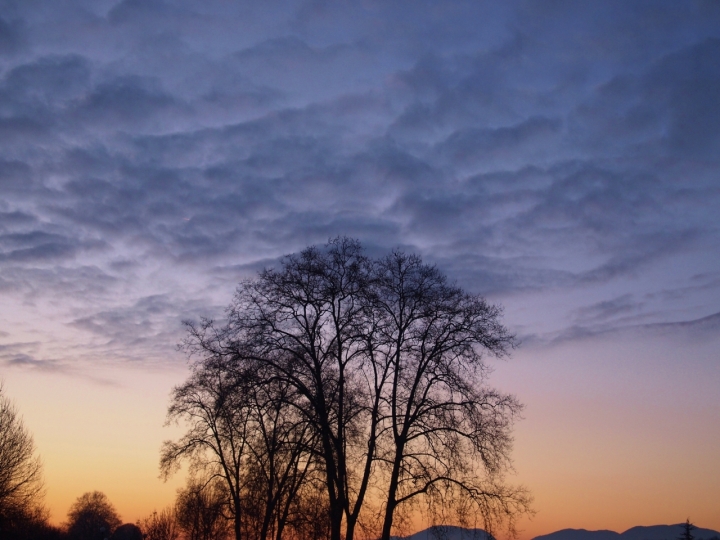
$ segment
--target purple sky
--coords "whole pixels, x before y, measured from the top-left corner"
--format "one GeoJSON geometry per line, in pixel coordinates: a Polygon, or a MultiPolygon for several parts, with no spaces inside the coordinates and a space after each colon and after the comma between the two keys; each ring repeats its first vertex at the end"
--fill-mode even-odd
{"type": "MultiPolygon", "coordinates": [[[[565,411],[593,410],[596,403],[577,404],[598,390],[597,404],[612,401],[621,409],[607,418],[629,417],[645,405],[653,410],[623,431],[574,417],[556,430],[573,438],[587,424],[592,441],[615,437],[628,449],[627,471],[639,467],[647,451],[686,425],[703,467],[700,492],[720,484],[720,470],[709,457],[718,442],[720,299],[720,3],[684,1],[512,2],[312,2],[0,0],[0,371],[20,408],[43,417],[43,398],[32,393],[34,380],[112,387],[117,394],[130,384],[119,372],[174,374],[156,387],[161,428],[164,401],[184,361],[176,351],[183,319],[222,315],[237,282],[282,255],[340,234],[359,238],[373,254],[400,245],[434,263],[465,287],[505,306],[505,322],[524,342],[512,361],[498,367],[496,383],[528,403],[525,421],[518,427],[518,479],[536,492],[539,523],[559,507],[540,471],[558,457],[536,451],[565,411]]],[[[683,476],[682,454],[658,458],[658,470],[683,476]]],[[[682,514],[666,520],[681,521],[698,506],[667,501],[682,514]]],[[[39,447],[53,479],[52,448],[39,447]]],[[[605,527],[626,522],[607,510],[605,527]]],[[[37,422],[38,440],[54,441],[37,422]]],[[[591,465],[578,465],[579,474],[592,476],[591,465]]],[[[714,516],[710,505],[697,514],[714,516]]]]}

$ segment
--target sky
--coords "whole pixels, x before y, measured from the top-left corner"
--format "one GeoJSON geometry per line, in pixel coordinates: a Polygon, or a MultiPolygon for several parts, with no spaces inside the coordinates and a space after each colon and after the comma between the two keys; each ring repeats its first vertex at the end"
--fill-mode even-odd
{"type": "Polygon", "coordinates": [[[180,426],[164,426],[169,391],[187,376],[187,361],[175,346],[183,337],[182,320],[222,316],[237,284],[284,255],[342,234],[359,239],[372,254],[400,247],[436,265],[462,287],[504,307],[503,321],[522,342],[508,360],[494,362],[493,385],[516,395],[527,407],[515,430],[513,483],[525,485],[534,495],[535,517],[521,520],[521,540],[563,528],[610,529],[684,521],[719,530],[720,426],[720,2],[689,1],[332,1],[0,0],[0,376],[31,432],[44,463],[48,505],[55,523],[63,522],[70,504],[85,491],[103,490],[128,522],[171,503],[183,475],[163,483],[158,468],[160,444],[182,432],[180,426]]]}

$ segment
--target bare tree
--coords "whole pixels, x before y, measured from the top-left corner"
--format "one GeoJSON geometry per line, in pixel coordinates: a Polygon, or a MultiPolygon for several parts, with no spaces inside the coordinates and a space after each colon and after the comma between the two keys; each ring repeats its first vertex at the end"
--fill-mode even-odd
{"type": "Polygon", "coordinates": [[[282,380],[261,378],[262,383],[253,385],[247,392],[253,417],[254,435],[249,442],[251,454],[249,461],[249,476],[247,500],[257,500],[258,512],[256,537],[261,540],[272,538],[279,540],[283,536],[294,501],[298,492],[315,469],[314,451],[317,442],[309,425],[298,412],[296,407],[297,399],[292,388],[282,380]]]}
{"type": "Polygon", "coordinates": [[[314,433],[297,409],[295,390],[281,380],[267,376],[256,370],[249,370],[219,346],[219,334],[210,320],[198,326],[188,323],[188,335],[182,347],[196,360],[192,367],[192,374],[186,383],[174,389],[168,415],[169,421],[182,421],[190,428],[180,440],[164,442],[161,459],[161,471],[166,476],[173,472],[183,459],[189,460],[192,472],[221,479],[228,496],[228,506],[236,540],[243,538],[264,540],[270,536],[281,537],[291,509],[293,498],[314,466],[314,433]]]}
{"type": "Polygon", "coordinates": [[[192,472],[200,472],[205,476],[221,478],[226,492],[236,540],[240,540],[242,536],[241,528],[243,507],[242,494],[245,475],[243,471],[248,452],[250,413],[245,401],[245,394],[242,390],[247,387],[244,371],[236,369],[221,356],[213,353],[214,348],[208,331],[213,328],[208,320],[200,329],[189,325],[189,339],[187,346],[193,352],[202,351],[203,356],[193,367],[192,374],[186,383],[174,389],[168,413],[168,421],[183,421],[189,428],[185,435],[177,441],[166,441],[161,452],[161,472],[166,477],[176,470],[183,458],[189,460],[192,472]]]}
{"type": "MultiPolygon", "coordinates": [[[[378,524],[385,539],[390,535],[395,514],[420,499],[437,508],[452,508],[459,514],[478,511],[488,528],[504,520],[512,527],[514,516],[529,510],[529,497],[523,489],[504,485],[503,474],[510,467],[511,427],[522,407],[514,397],[487,387],[488,368],[484,355],[505,356],[515,341],[500,322],[501,310],[451,284],[436,268],[423,264],[419,257],[397,251],[383,259],[369,260],[356,240],[336,238],[322,248],[313,247],[282,259],[279,268],[262,270],[257,279],[241,283],[228,310],[228,324],[217,329],[210,321],[190,327],[190,347],[210,358],[223,359],[221,370],[233,369],[255,377],[233,406],[254,429],[243,431],[243,441],[252,456],[249,476],[267,487],[265,492],[278,520],[284,503],[287,518],[275,523],[291,523],[292,509],[301,507],[322,473],[329,538],[352,540],[358,525],[368,530],[374,526],[367,501],[382,500],[378,524]],[[276,465],[294,463],[292,489],[274,489],[276,465]],[[305,432],[309,436],[302,445],[286,442],[303,439],[305,432]],[[260,434],[263,445],[251,433],[260,434]]],[[[274,529],[279,540],[283,528],[274,529]]]]}
{"type": "Polygon", "coordinates": [[[222,482],[218,480],[205,482],[191,478],[186,488],[178,493],[175,511],[176,519],[179,527],[187,540],[222,540],[227,538],[229,530],[229,520],[224,511],[227,505],[226,490],[222,482]]]}
{"type": "Polygon", "coordinates": [[[42,469],[40,458],[35,455],[35,449],[32,437],[25,427],[21,418],[12,403],[3,393],[2,385],[0,385],[0,533],[7,531],[16,526],[19,521],[38,520],[43,521],[41,503],[43,492],[42,469]]]}
{"type": "Polygon", "coordinates": [[[139,521],[138,525],[143,532],[145,540],[177,540],[179,535],[179,530],[174,509],[167,508],[159,512],[155,511],[149,516],[139,521]]]}
{"type": "Polygon", "coordinates": [[[69,537],[73,540],[102,540],[110,537],[114,530],[122,524],[121,520],[117,512],[104,493],[97,491],[84,493],[74,502],[69,511],[67,528],[69,537]]]}
{"type": "MultiPolygon", "coordinates": [[[[321,475],[304,482],[302,488],[292,500],[288,520],[289,527],[283,537],[293,540],[303,540],[307,539],[322,540],[330,540],[330,527],[328,505],[326,491],[321,475]]],[[[276,536],[277,540],[281,536],[276,536]]]]}
{"type": "Polygon", "coordinates": [[[251,365],[269,368],[273,375],[291,385],[301,398],[299,409],[314,428],[318,440],[318,452],[325,475],[332,540],[340,540],[345,520],[345,540],[352,540],[370,479],[374,434],[365,429],[367,413],[365,392],[359,372],[364,359],[365,344],[362,331],[366,311],[363,296],[368,287],[371,267],[358,241],[340,238],[330,242],[323,250],[312,247],[283,259],[281,270],[267,269],[261,272],[258,280],[245,282],[239,288],[230,310],[230,323],[226,346],[251,365]],[[350,452],[363,446],[368,450],[357,452],[352,458],[364,463],[358,476],[349,460],[350,452]]]}
{"type": "Polygon", "coordinates": [[[498,521],[529,509],[529,498],[523,489],[510,488],[502,483],[502,474],[509,467],[512,422],[522,408],[514,396],[501,393],[485,385],[488,369],[483,359],[485,352],[502,357],[513,344],[513,338],[499,322],[500,309],[448,283],[447,278],[434,267],[424,264],[418,256],[396,251],[375,264],[373,306],[379,321],[373,333],[372,361],[391,374],[382,394],[382,411],[385,421],[379,460],[386,464],[389,476],[385,494],[385,506],[381,539],[389,540],[395,512],[401,505],[421,496],[441,495],[433,499],[462,510],[471,501],[489,529],[498,521]]]}

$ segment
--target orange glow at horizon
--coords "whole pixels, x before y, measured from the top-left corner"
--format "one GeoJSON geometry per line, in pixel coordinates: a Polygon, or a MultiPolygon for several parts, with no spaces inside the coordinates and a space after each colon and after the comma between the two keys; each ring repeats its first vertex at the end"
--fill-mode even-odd
{"type": "Polygon", "coordinates": [[[177,489],[185,483],[182,470],[164,483],[159,477],[159,452],[162,441],[177,436],[179,427],[164,427],[165,413],[170,388],[184,379],[185,371],[155,372],[144,370],[103,369],[101,383],[88,378],[32,373],[12,372],[5,376],[8,388],[34,438],[36,448],[43,461],[46,492],[45,503],[50,511],[50,521],[57,525],[64,522],[70,505],[83,493],[96,490],[105,493],[125,522],[134,522],[173,503],[177,489]]]}
{"type": "MultiPolygon", "coordinates": [[[[516,424],[514,458],[516,473],[507,481],[528,486],[534,497],[535,517],[519,519],[520,540],[525,540],[565,528],[608,529],[621,532],[633,526],[678,523],[689,517],[698,526],[720,530],[720,515],[717,511],[716,487],[720,484],[720,463],[716,458],[720,435],[715,425],[720,413],[716,395],[718,368],[711,360],[720,343],[680,343],[673,347],[662,337],[650,343],[627,338],[612,342],[589,341],[545,349],[519,350],[509,362],[497,362],[490,383],[515,394],[526,404],[524,419],[516,424]],[[679,354],[696,361],[677,364],[679,354]]],[[[93,368],[90,378],[14,370],[5,374],[5,388],[18,407],[42,457],[47,491],[46,501],[54,524],[62,523],[72,502],[85,491],[104,491],[125,522],[134,522],[173,503],[177,489],[184,484],[183,472],[164,483],[159,477],[158,464],[161,441],[179,436],[181,428],[164,426],[169,391],[187,376],[183,364],[168,371],[133,368],[93,368]]],[[[431,525],[418,515],[414,529],[431,525]]]]}

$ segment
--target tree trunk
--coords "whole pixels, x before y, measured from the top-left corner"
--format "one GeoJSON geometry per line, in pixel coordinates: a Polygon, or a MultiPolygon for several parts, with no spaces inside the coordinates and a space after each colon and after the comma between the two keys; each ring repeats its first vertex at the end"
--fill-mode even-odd
{"type": "Polygon", "coordinates": [[[388,497],[380,540],[389,540],[390,537],[394,514],[397,505],[396,498],[396,493],[398,485],[399,473],[399,465],[396,460],[393,469],[388,490],[388,497]]]}

